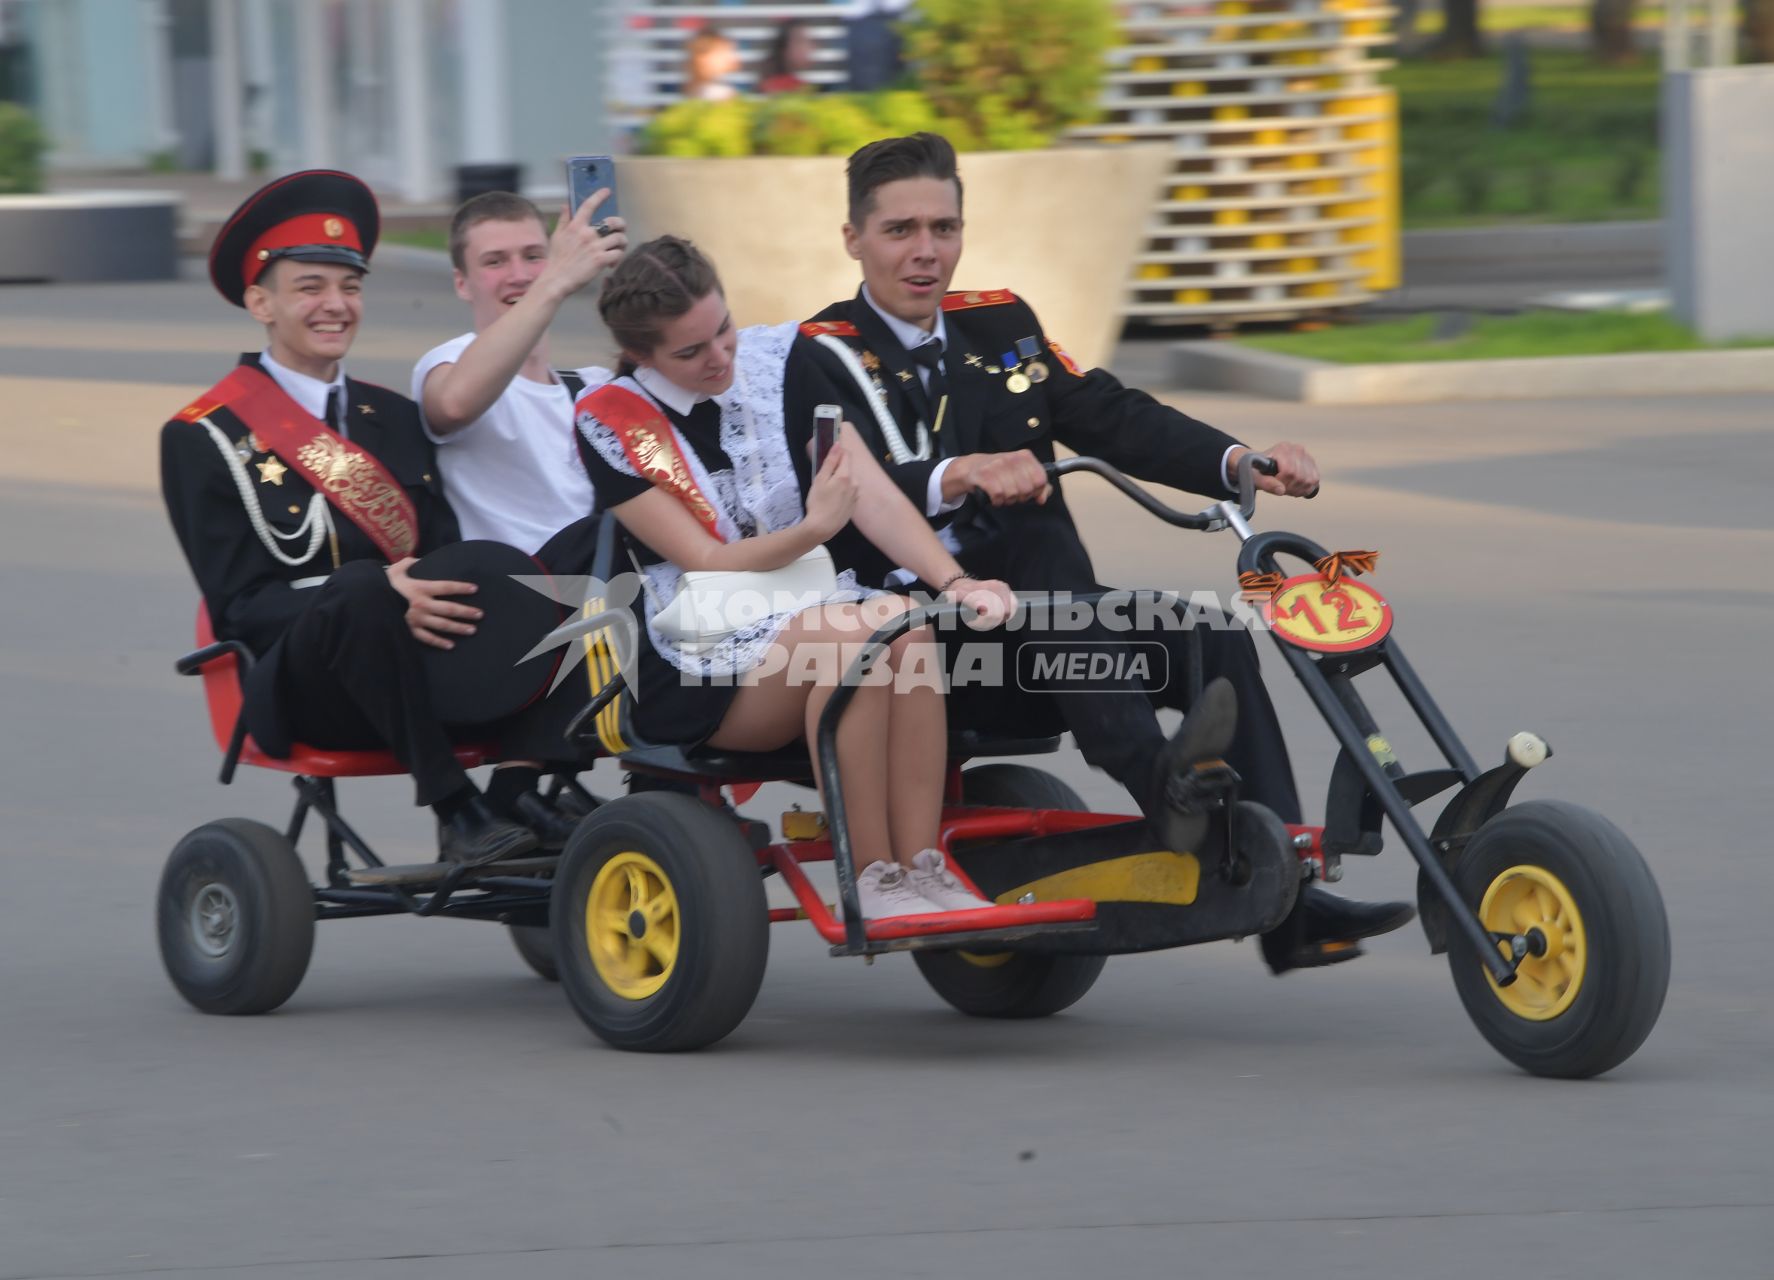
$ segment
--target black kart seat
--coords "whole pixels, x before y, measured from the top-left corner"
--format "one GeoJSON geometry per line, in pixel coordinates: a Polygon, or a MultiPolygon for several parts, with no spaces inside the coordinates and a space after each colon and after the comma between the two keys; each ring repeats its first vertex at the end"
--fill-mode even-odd
{"type": "Polygon", "coordinates": [[[811,783],[812,769],[807,751],[799,745],[777,752],[744,752],[697,748],[687,751],[680,746],[635,744],[618,758],[623,767],[639,772],[736,782],[793,781],[811,783]]]}
{"type": "Polygon", "coordinates": [[[949,756],[951,761],[1047,754],[1055,753],[1060,747],[1061,739],[1059,735],[1025,738],[1003,737],[980,730],[952,730],[949,735],[949,756]]]}

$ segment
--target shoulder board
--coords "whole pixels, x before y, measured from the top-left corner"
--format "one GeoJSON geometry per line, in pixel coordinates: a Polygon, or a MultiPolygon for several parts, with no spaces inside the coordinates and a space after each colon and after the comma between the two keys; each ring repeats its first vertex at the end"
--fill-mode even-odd
{"type": "Polygon", "coordinates": [[[956,311],[988,306],[1011,304],[1019,301],[1016,295],[1008,290],[950,292],[944,296],[941,306],[944,311],[956,311]]]}
{"type": "Polygon", "coordinates": [[[206,395],[193,401],[175,414],[173,419],[192,423],[198,422],[223,406],[225,402],[206,395]]]}
{"type": "Polygon", "coordinates": [[[859,337],[859,332],[853,324],[845,321],[826,321],[812,320],[802,323],[799,327],[802,334],[811,338],[827,335],[842,337],[859,337]]]}
{"type": "Polygon", "coordinates": [[[175,414],[173,419],[194,423],[208,416],[217,409],[225,407],[235,390],[229,377],[225,377],[175,414]]]}

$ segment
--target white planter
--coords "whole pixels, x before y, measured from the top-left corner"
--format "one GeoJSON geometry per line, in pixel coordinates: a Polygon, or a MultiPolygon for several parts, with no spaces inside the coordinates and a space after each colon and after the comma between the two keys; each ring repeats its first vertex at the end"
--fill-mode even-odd
{"type": "MultiPolygon", "coordinates": [[[[1125,285],[1145,238],[1147,217],[1169,161],[1163,147],[1127,147],[965,154],[961,158],[967,245],[952,287],[959,289],[1010,289],[1035,307],[1047,332],[1086,369],[1106,362],[1120,331],[1125,285]]],[[[736,321],[743,325],[807,318],[831,303],[854,294],[860,282],[859,266],[845,254],[840,230],[846,218],[845,160],[840,157],[761,157],[736,159],[633,157],[618,160],[618,188],[632,243],[668,232],[693,240],[717,264],[736,321]]]]}
{"type": "Polygon", "coordinates": [[[0,196],[0,281],[80,282],[173,279],[178,275],[177,221],[181,198],[172,192],[95,192],[0,196]]]}

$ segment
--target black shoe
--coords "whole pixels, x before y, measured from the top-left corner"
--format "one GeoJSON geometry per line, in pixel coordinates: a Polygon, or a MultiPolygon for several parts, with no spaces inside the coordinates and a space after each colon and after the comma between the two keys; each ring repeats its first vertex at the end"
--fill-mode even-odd
{"type": "Polygon", "coordinates": [[[558,851],[564,847],[578,825],[576,820],[565,815],[558,808],[542,798],[538,792],[532,790],[521,793],[513,800],[508,816],[514,821],[532,832],[543,850],[558,851]]]}
{"type": "Polygon", "coordinates": [[[1144,813],[1163,847],[1179,852],[1195,851],[1205,834],[1209,814],[1224,801],[1237,777],[1221,758],[1233,739],[1237,718],[1236,694],[1230,683],[1222,677],[1208,684],[1187,712],[1184,722],[1156,759],[1144,813]]]}
{"type": "Polygon", "coordinates": [[[555,810],[561,815],[576,823],[593,811],[597,804],[596,799],[589,799],[574,786],[563,786],[553,799],[552,803],[555,810]]]}
{"type": "Polygon", "coordinates": [[[1364,953],[1357,940],[1389,932],[1409,923],[1416,915],[1415,907],[1405,902],[1364,903],[1340,898],[1315,883],[1302,887],[1295,909],[1277,928],[1259,939],[1264,959],[1275,975],[1294,969],[1321,967],[1357,958],[1364,953]]]}
{"type": "Polygon", "coordinates": [[[479,866],[533,852],[538,848],[538,839],[531,831],[495,813],[482,796],[476,795],[469,799],[449,818],[439,822],[440,861],[479,866]]]}

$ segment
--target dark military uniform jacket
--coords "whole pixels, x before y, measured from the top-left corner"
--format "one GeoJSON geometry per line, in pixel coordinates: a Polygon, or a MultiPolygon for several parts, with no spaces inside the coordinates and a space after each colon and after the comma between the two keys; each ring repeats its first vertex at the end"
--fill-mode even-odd
{"type": "MultiPolygon", "coordinates": [[[[1228,495],[1221,462],[1236,441],[1222,432],[1121,383],[1105,370],[1082,371],[1044,331],[1031,308],[1009,291],[949,293],[942,304],[948,339],[943,360],[949,402],[927,458],[895,464],[873,411],[842,360],[822,344],[818,357],[844,392],[846,414],[920,512],[926,510],[930,474],[943,459],[966,454],[1030,449],[1042,461],[1053,461],[1055,440],[1083,456],[1098,457],[1141,479],[1216,497],[1228,495]]],[[[1095,583],[1090,563],[1058,489],[1047,503],[996,508],[973,500],[951,518],[960,563],[983,576],[1002,576],[1016,589],[1086,589],[1095,583]]],[[[810,338],[834,338],[848,347],[885,401],[906,445],[916,448],[918,424],[927,416],[910,354],[861,294],[823,310],[802,328],[810,338]]],[[[834,554],[854,565],[863,581],[878,582],[892,567],[874,549],[849,543],[834,554]]],[[[790,420],[789,425],[799,456],[811,426],[790,420]]]]}
{"type": "MultiPolygon", "coordinates": [[[[351,520],[329,507],[332,530],[313,540],[315,491],[296,470],[256,447],[247,424],[209,397],[200,397],[163,426],[161,437],[161,485],[171,522],[199,586],[217,638],[242,640],[260,658],[245,686],[247,718],[260,745],[275,752],[282,718],[277,712],[278,641],[336,565],[359,559],[385,560],[378,548],[351,520]],[[224,435],[242,468],[232,467],[206,422],[224,435]],[[281,558],[266,545],[268,539],[279,548],[281,558]]],[[[345,380],[345,435],[373,455],[408,494],[419,521],[419,555],[460,538],[457,520],[445,499],[432,443],[424,435],[415,403],[386,388],[349,378],[345,380]]],[[[241,363],[259,367],[257,355],[242,355],[241,363]]]]}

